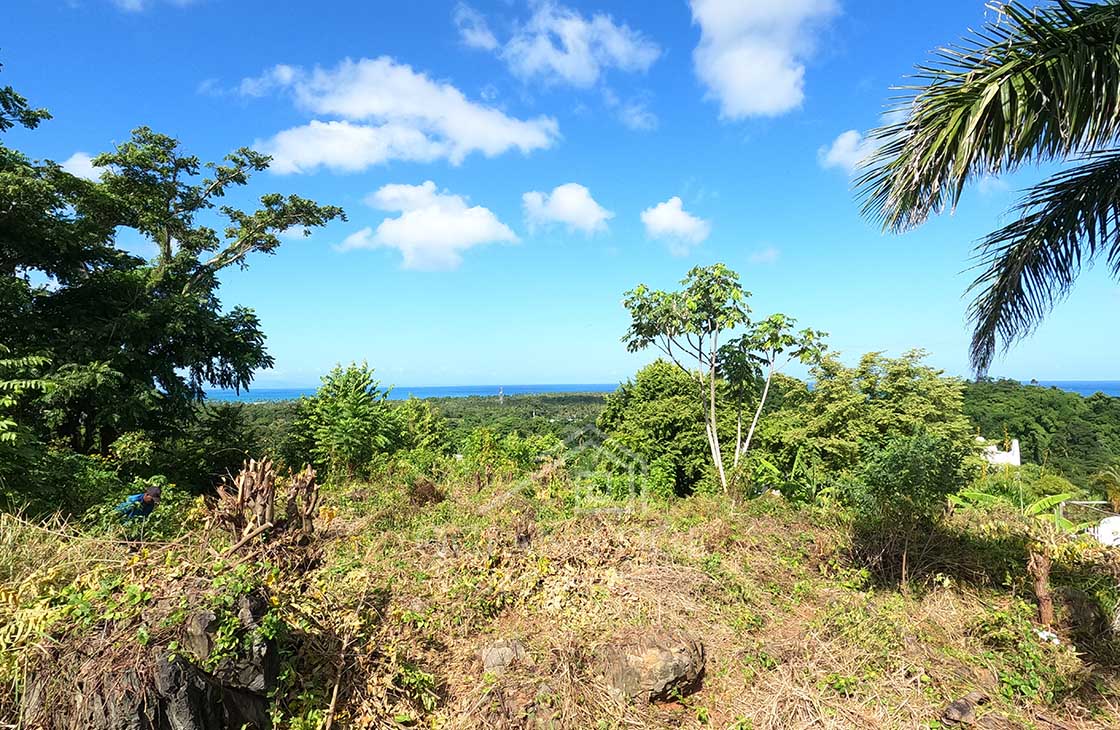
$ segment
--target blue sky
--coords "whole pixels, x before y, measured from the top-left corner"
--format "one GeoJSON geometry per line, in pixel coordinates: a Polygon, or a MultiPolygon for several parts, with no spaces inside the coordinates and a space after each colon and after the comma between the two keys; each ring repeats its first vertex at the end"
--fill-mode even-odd
{"type": "MultiPolygon", "coordinates": [[[[337,361],[368,360],[386,382],[404,385],[614,382],[625,378],[654,354],[628,355],[618,340],[628,325],[621,294],[638,283],[670,288],[693,265],[722,261],[739,272],[759,315],[782,311],[831,334],[830,343],[850,361],[869,350],[929,349],[932,364],[967,375],[966,270],[973,242],[1004,219],[1017,189],[1041,176],[1033,169],[973,187],[957,210],[903,236],[885,235],[859,215],[848,172],[896,84],[928,52],[988,18],[983,0],[905,3],[882,0],[533,1],[276,3],[247,0],[18,0],[7,7],[1,78],[56,117],[34,132],[10,132],[7,142],[36,157],[54,159],[89,173],[84,156],[108,149],[142,123],[180,138],[188,150],[208,160],[247,144],[274,154],[274,166],[233,201],[245,205],[266,191],[290,192],[346,207],[350,220],[285,243],[275,255],[223,276],[222,301],[252,306],[261,317],[277,367],[257,378],[259,386],[306,386],[337,361]]],[[[1071,296],[1032,337],[994,364],[992,374],[1044,379],[1116,379],[1117,340],[1107,326],[1120,298],[1103,269],[1086,272],[1071,296]]],[[[144,242],[122,235],[121,244],[143,251],[144,242]]]]}

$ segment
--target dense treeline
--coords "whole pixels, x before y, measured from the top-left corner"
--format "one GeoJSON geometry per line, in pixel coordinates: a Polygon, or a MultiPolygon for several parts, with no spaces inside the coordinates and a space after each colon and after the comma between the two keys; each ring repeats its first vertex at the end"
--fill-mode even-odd
{"type": "Polygon", "coordinates": [[[1120,399],[1098,393],[1088,397],[1056,388],[1025,385],[1012,379],[971,381],[965,389],[965,412],[983,437],[993,440],[1019,438],[1023,460],[1054,469],[1080,485],[1087,486],[1095,474],[1120,461],[1120,399]]]}
{"type": "MultiPolygon", "coordinates": [[[[209,440],[225,436],[231,411],[198,412],[207,387],[246,388],[257,370],[273,365],[257,315],[244,306],[224,307],[219,297],[219,274],[230,266],[246,267],[253,254],[272,254],[280,244],[279,232],[316,227],[343,216],[342,210],[295,196],[265,193],[249,211],[221,203],[269,165],[269,158],[248,148],[237,149],[220,162],[204,163],[184,150],[177,140],[142,126],[112,151],[92,158],[99,179],[78,178],[51,161],[38,161],[0,143],[0,343],[0,504],[10,509],[79,510],[97,500],[116,479],[129,476],[130,464],[185,466],[199,457],[179,451],[236,449],[209,440]],[[156,253],[149,259],[130,253],[119,241],[128,232],[150,243],[156,253]]],[[[51,116],[8,87],[0,89],[0,133],[19,125],[32,130],[51,116]]]]}

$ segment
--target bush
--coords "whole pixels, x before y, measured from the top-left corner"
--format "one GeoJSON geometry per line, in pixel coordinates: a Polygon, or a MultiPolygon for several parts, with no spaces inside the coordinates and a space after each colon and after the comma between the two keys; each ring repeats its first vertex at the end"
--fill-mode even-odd
{"type": "Polygon", "coordinates": [[[37,448],[23,455],[28,459],[22,462],[22,468],[13,471],[0,481],[0,506],[7,511],[23,511],[31,515],[44,515],[58,512],[66,516],[79,514],[121,490],[123,484],[112,464],[106,459],[50,448],[37,448]]]}
{"type": "Polygon", "coordinates": [[[659,360],[642,369],[629,381],[607,397],[605,407],[597,421],[598,427],[607,434],[616,458],[608,459],[605,468],[616,473],[631,469],[639,459],[650,465],[657,463],[660,476],[672,478],[672,491],[679,496],[691,495],[710,472],[710,455],[705,434],[704,415],[696,381],[673,364],[659,360]]]}
{"type": "Polygon", "coordinates": [[[202,513],[200,509],[201,499],[189,490],[180,488],[161,475],[147,478],[138,478],[120,487],[113,493],[105,496],[101,502],[88,510],[81,520],[88,529],[96,532],[118,536],[129,539],[169,540],[179,536],[194,526],[195,518],[202,513]],[[116,508],[130,496],[142,493],[148,489],[159,486],[162,494],[158,505],[149,516],[125,520],[116,508]]]}
{"type": "Polygon", "coordinates": [[[322,378],[322,384],[315,396],[304,401],[303,415],[306,417],[295,424],[295,429],[306,429],[313,441],[311,452],[316,467],[326,480],[349,481],[361,476],[360,470],[366,467],[375,453],[386,450],[394,441],[394,424],[385,402],[388,392],[379,389],[379,382],[373,379],[373,370],[364,363],[360,365],[352,364],[345,368],[338,366],[322,378]]]}
{"type": "Polygon", "coordinates": [[[983,471],[971,486],[975,490],[999,497],[1003,501],[1021,508],[1042,498],[1059,494],[1083,494],[1084,490],[1079,489],[1067,479],[1047,469],[1029,464],[1019,467],[1005,466],[983,471]]]}
{"type": "Polygon", "coordinates": [[[921,433],[914,436],[896,438],[865,456],[857,479],[847,484],[849,502],[863,516],[898,523],[911,523],[936,516],[944,507],[948,497],[968,484],[978,465],[968,452],[948,438],[921,433]]]}
{"type": "Polygon", "coordinates": [[[933,521],[941,516],[948,502],[948,497],[966,485],[978,465],[976,459],[950,438],[922,433],[917,435],[897,438],[870,452],[862,461],[862,466],[858,473],[840,482],[839,491],[856,513],[854,551],[883,580],[907,584],[909,571],[909,548],[919,533],[929,533],[933,521]]]}

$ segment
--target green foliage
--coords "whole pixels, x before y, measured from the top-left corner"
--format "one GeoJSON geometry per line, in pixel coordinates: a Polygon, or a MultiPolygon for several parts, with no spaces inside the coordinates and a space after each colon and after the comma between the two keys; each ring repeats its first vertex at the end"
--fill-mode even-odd
{"type": "Polygon", "coordinates": [[[474,396],[424,399],[446,418],[451,446],[459,449],[473,431],[484,426],[501,435],[514,432],[527,435],[553,434],[562,438],[585,430],[593,424],[603,405],[605,396],[597,393],[560,393],[556,394],[508,395],[502,398],[474,396]]]}
{"type": "Polygon", "coordinates": [[[966,385],[964,393],[964,410],[980,434],[990,439],[1006,436],[1019,439],[1023,460],[1055,470],[1082,487],[1089,487],[1093,474],[1120,460],[1120,399],[1098,394],[1088,397],[1054,388],[1024,385],[1013,379],[972,381],[966,385]]]}
{"type": "Polygon", "coordinates": [[[606,403],[597,421],[598,426],[613,442],[626,449],[618,460],[607,465],[628,470],[633,465],[624,457],[627,453],[639,456],[654,470],[658,490],[662,490],[667,479],[672,485],[672,492],[681,496],[690,494],[710,471],[705,434],[703,406],[697,395],[696,380],[674,365],[660,359],[639,370],[633,379],[621,385],[618,390],[607,396],[606,403]]]}
{"type": "Polygon", "coordinates": [[[971,287],[979,292],[969,312],[975,326],[971,354],[977,371],[986,371],[997,350],[997,336],[1005,345],[1030,333],[1071,287],[1082,268],[1103,255],[1112,263],[1120,253],[1120,229],[1116,226],[1120,183],[1120,157],[1113,148],[1120,126],[1116,90],[1120,74],[1120,58],[1114,49],[1120,27],[1120,5],[1062,0],[1041,7],[1016,1],[1001,3],[990,21],[956,45],[938,49],[934,60],[919,67],[917,78],[896,101],[897,120],[869,133],[880,144],[857,183],[864,197],[864,212],[890,230],[904,231],[924,222],[930,215],[957,204],[967,182],[982,176],[1011,173],[1023,165],[1077,158],[1080,163],[1029,189],[1007,225],[989,235],[979,247],[981,274],[971,287]]]}
{"type": "Polygon", "coordinates": [[[1000,667],[999,676],[1001,692],[1009,699],[1040,700],[1051,704],[1073,687],[1074,678],[1069,671],[1069,666],[1074,663],[1074,655],[1069,647],[1042,638],[1033,621],[1034,610],[1029,604],[1017,602],[1008,609],[991,611],[979,618],[970,629],[987,647],[986,656],[1000,667]]]}
{"type": "Polygon", "coordinates": [[[12,470],[0,481],[0,509],[7,511],[21,511],[33,515],[46,515],[56,513],[66,515],[79,514],[123,490],[123,482],[111,463],[101,457],[78,454],[68,450],[37,445],[18,451],[16,458],[5,463],[5,467],[12,470]]]}
{"type": "Polygon", "coordinates": [[[740,286],[738,274],[719,263],[708,267],[694,267],[681,282],[683,289],[671,292],[651,290],[643,284],[626,293],[624,304],[631,314],[631,324],[623,340],[631,353],[654,346],[694,381],[695,396],[702,406],[704,434],[719,483],[726,492],[738,487],[743,475],[739,468],[742,457],[746,455],[765,407],[771,383],[782,367],[796,360],[806,364],[819,361],[825,349],[821,341],[825,333],[806,329],[795,333],[795,320],[781,313],[753,322],[746,301],[751,295],[740,286]],[[725,420],[719,376],[729,383],[736,399],[733,450],[725,456],[720,422],[725,420]],[[746,396],[758,392],[750,425],[744,427],[743,409],[746,396]],[[746,331],[720,347],[721,337],[730,337],[738,328],[746,331]]]}
{"type": "Polygon", "coordinates": [[[326,478],[345,481],[354,479],[364,469],[368,467],[374,454],[388,449],[394,442],[394,421],[385,400],[389,392],[381,390],[373,375],[374,370],[366,364],[351,363],[348,367],[337,366],[322,378],[322,383],[316,395],[306,400],[305,411],[306,421],[298,424],[296,428],[305,428],[313,441],[311,452],[316,466],[326,478]]]}
{"type": "Polygon", "coordinates": [[[1076,495],[1079,491],[1070,481],[1050,470],[1030,464],[1019,467],[1005,466],[984,470],[972,485],[972,491],[985,494],[1020,509],[1024,506],[1046,497],[1059,494],[1067,494],[1076,495]]]}
{"type": "Polygon", "coordinates": [[[473,481],[480,487],[488,485],[496,481],[508,480],[527,474],[549,460],[563,456],[564,444],[555,436],[550,434],[523,436],[513,433],[500,437],[492,430],[484,427],[473,432],[464,443],[458,469],[462,475],[473,481]]]}
{"type": "Polygon", "coordinates": [[[103,495],[100,502],[86,511],[81,520],[86,528],[96,533],[129,540],[171,540],[197,526],[198,521],[195,517],[196,496],[170,482],[163,475],[146,478],[138,478],[125,485],[116,482],[113,493],[103,495]],[[151,487],[161,487],[162,493],[159,504],[148,516],[124,520],[116,509],[128,496],[142,493],[151,487]]]}
{"type": "Polygon", "coordinates": [[[860,513],[889,525],[896,526],[934,518],[945,507],[948,496],[963,488],[971,480],[977,466],[967,450],[947,436],[920,433],[910,436],[900,436],[872,451],[865,457],[856,480],[848,487],[847,496],[860,513]]]}
{"type": "Polygon", "coordinates": [[[748,322],[750,310],[745,302],[751,295],[740,286],[738,274],[721,263],[706,267],[693,267],[681,282],[682,288],[676,291],[652,290],[641,284],[625,294],[624,305],[631,315],[631,324],[622,339],[630,353],[654,346],[695,381],[695,396],[704,406],[705,437],[721,486],[726,490],[730,488],[718,435],[717,396],[717,374],[720,336],[748,322]]]}
{"type": "MultiPolygon", "coordinates": [[[[0,462],[3,490],[18,502],[43,504],[52,499],[29,473],[29,465],[47,458],[48,445],[86,455],[108,456],[121,434],[139,433],[155,447],[149,456],[124,448],[128,469],[144,470],[143,457],[155,461],[191,428],[206,387],[244,388],[257,370],[272,365],[256,315],[245,307],[222,308],[218,273],[232,265],[244,266],[252,253],[272,253],[280,243],[276,233],[294,227],[316,227],[343,216],[340,209],[291,196],[264,194],[255,209],[244,211],[219,203],[268,166],[269,158],[244,147],[221,162],[204,164],[184,151],[178,141],[141,126],[112,152],[94,158],[101,172],[98,182],[76,178],[52,162],[38,162],[0,144],[0,198],[9,203],[0,222],[0,384],[0,462]],[[149,262],[117,246],[118,233],[129,228],[156,245],[157,255],[149,262]],[[24,451],[10,449],[17,432],[24,451]]],[[[8,87],[0,91],[0,132],[18,124],[31,128],[50,115],[33,109],[8,87]]],[[[83,502],[67,500],[57,507],[81,511],[83,502]]]]}
{"type": "Polygon", "coordinates": [[[450,447],[449,429],[446,420],[438,408],[429,401],[411,397],[406,400],[392,405],[392,413],[397,422],[397,447],[407,450],[421,449],[431,451],[443,451],[450,447]]]}
{"type": "Polygon", "coordinates": [[[889,358],[880,353],[867,353],[856,367],[848,368],[835,358],[826,358],[812,371],[813,389],[792,392],[781,412],[774,416],[774,427],[765,433],[765,446],[778,456],[783,469],[791,466],[799,454],[805,469],[822,468],[835,477],[857,473],[864,455],[873,454],[894,439],[922,434],[951,443],[955,449],[974,449],[972,429],[962,410],[962,382],[924,364],[925,352],[915,349],[898,358],[889,358]]]}

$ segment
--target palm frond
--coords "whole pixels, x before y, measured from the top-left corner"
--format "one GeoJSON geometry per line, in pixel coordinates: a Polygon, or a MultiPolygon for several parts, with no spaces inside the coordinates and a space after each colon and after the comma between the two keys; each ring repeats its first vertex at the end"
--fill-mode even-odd
{"type": "Polygon", "coordinates": [[[903,231],[922,223],[929,215],[957,203],[967,181],[977,176],[1009,172],[1023,163],[1094,152],[1113,144],[1120,129],[1120,7],[1116,0],[1100,3],[1063,0],[1042,9],[1015,2],[990,6],[999,17],[957,44],[937,51],[931,64],[918,67],[914,84],[903,88],[892,112],[904,118],[868,134],[880,146],[856,181],[864,214],[879,221],[886,230],[903,231]]]}
{"type": "Polygon", "coordinates": [[[1027,506],[1024,510],[1024,514],[1028,516],[1036,516],[1050,512],[1056,507],[1062,503],[1075,497],[1075,493],[1062,493],[1041,498],[1027,506]]]}
{"type": "Polygon", "coordinates": [[[1068,292],[1083,267],[1104,253],[1113,274],[1120,277],[1120,151],[1107,151],[1092,156],[1085,164],[1062,172],[1028,190],[1013,212],[1017,220],[988,235],[977,248],[978,268],[983,270],[968,290],[978,292],[968,311],[975,328],[970,351],[973,366],[980,374],[987,370],[997,350],[997,339],[1002,341],[1004,349],[1017,339],[1028,334],[1068,292]]]}

